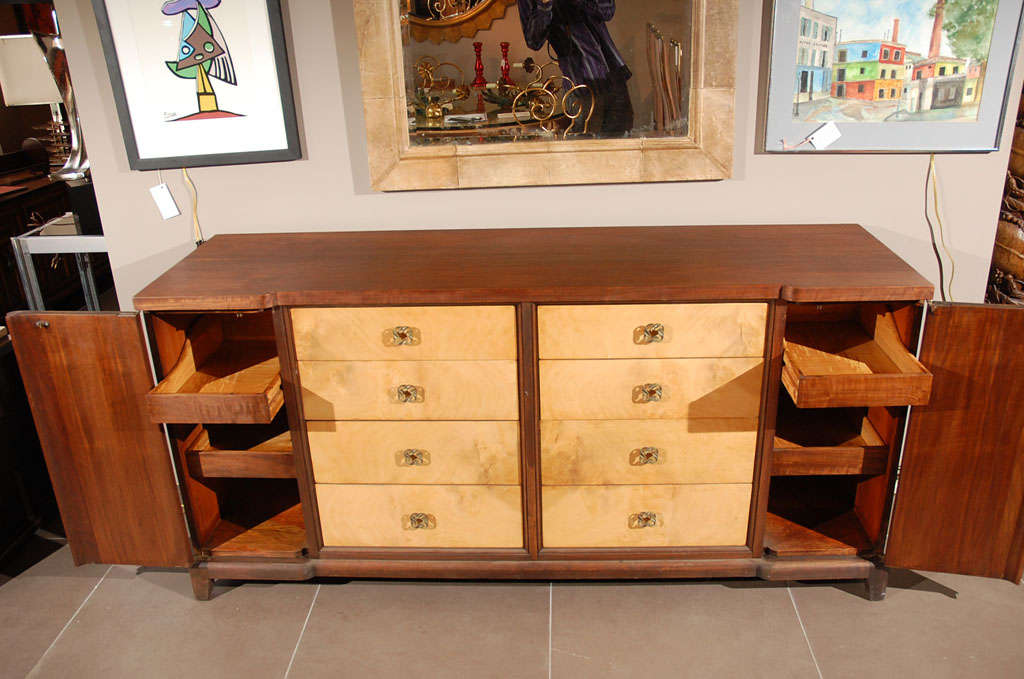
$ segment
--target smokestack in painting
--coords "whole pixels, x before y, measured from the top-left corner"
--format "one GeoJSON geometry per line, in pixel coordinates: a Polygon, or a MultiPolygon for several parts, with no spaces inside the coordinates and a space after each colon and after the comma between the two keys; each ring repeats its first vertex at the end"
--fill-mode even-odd
{"type": "Polygon", "coordinates": [[[899,37],[900,19],[895,17],[893,25],[892,35],[891,39],[893,43],[899,43],[899,37]]]}
{"type": "Polygon", "coordinates": [[[943,34],[944,14],[945,0],[937,0],[935,7],[935,13],[932,33],[929,51],[929,58],[936,58],[940,56],[942,38],[943,34]]]}

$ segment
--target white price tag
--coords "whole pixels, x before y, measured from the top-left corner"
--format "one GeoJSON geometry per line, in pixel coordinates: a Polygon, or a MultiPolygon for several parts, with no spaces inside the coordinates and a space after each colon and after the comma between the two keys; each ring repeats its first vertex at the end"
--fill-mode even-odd
{"type": "Polygon", "coordinates": [[[166,183],[162,183],[150,189],[151,194],[164,220],[179,216],[181,213],[166,183]]]}
{"type": "Polygon", "coordinates": [[[813,145],[816,150],[823,150],[832,144],[840,138],[841,134],[837,126],[834,122],[829,122],[818,129],[808,137],[808,141],[813,145]]]}

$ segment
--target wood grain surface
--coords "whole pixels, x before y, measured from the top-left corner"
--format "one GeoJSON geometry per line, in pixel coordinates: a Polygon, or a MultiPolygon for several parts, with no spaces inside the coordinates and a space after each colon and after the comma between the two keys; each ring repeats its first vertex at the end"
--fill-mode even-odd
{"type": "Polygon", "coordinates": [[[854,224],[826,225],[716,226],[607,228],[462,230],[238,235],[216,235],[139,293],[134,300],[136,308],[146,310],[189,310],[264,309],[279,306],[552,302],[766,300],[779,298],[797,302],[931,299],[934,286],[862,228],[854,224]]]}

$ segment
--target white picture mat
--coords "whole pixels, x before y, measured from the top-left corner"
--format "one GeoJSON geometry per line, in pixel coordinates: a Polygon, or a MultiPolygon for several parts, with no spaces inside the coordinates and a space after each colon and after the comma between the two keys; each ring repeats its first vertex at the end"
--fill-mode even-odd
{"type": "MultiPolygon", "coordinates": [[[[983,152],[998,150],[999,135],[1008,94],[1007,90],[1018,38],[1023,0],[1001,0],[997,11],[987,71],[977,122],[904,121],[884,123],[836,122],[842,137],[828,148],[828,152],[845,151],[946,152],[974,151],[983,152]]],[[[787,152],[782,143],[795,146],[824,123],[794,121],[792,116],[801,0],[775,0],[772,33],[770,77],[765,130],[765,152],[787,152]]],[[[804,144],[799,152],[815,152],[804,144]]]]}
{"type": "Polygon", "coordinates": [[[160,13],[160,3],[140,3],[129,0],[106,0],[106,7],[139,156],[143,159],[275,150],[289,148],[267,8],[264,2],[225,2],[209,12],[222,30],[233,60],[238,84],[232,85],[212,79],[220,110],[241,114],[245,117],[182,121],[173,119],[198,112],[195,80],[176,77],[166,66],[165,61],[175,60],[180,43],[181,15],[167,16],[160,13]]]}

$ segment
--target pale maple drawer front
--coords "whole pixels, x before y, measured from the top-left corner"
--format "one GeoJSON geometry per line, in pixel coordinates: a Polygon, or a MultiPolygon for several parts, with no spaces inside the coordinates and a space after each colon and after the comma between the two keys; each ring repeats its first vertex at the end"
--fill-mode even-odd
{"type": "Polygon", "coordinates": [[[759,412],[763,371],[763,358],[719,358],[711,359],[583,360],[541,360],[540,365],[541,419],[572,420],[675,419],[700,418],[755,418],[759,412]]]}
{"type": "Polygon", "coordinates": [[[693,419],[689,420],[601,421],[541,421],[542,484],[547,485],[616,485],[728,483],[748,483],[752,482],[757,435],[758,419],[693,419]]]}
{"type": "Polygon", "coordinates": [[[306,424],[315,480],[319,483],[515,485],[519,483],[520,473],[519,442],[519,426],[517,422],[345,422],[311,421],[306,424]]]}
{"type": "Polygon", "coordinates": [[[503,361],[298,361],[305,418],[312,420],[518,420],[517,366],[515,360],[503,361]]]}
{"type": "Polygon", "coordinates": [[[523,544],[523,525],[521,507],[521,491],[519,486],[340,485],[318,484],[316,489],[324,542],[326,547],[423,547],[446,548],[521,548],[523,544]]]}
{"type": "Polygon", "coordinates": [[[542,306],[538,308],[539,357],[543,359],[752,357],[764,356],[767,304],[725,303],[720,304],[687,304],[542,306]]]}
{"type": "Polygon", "coordinates": [[[517,357],[515,308],[511,306],[485,306],[481,307],[392,307],[370,308],[298,308],[291,311],[297,358],[301,360],[513,360],[517,357]]]}
{"type": "Polygon", "coordinates": [[[646,547],[737,546],[745,545],[752,487],[750,483],[659,486],[545,486],[542,491],[543,543],[545,548],[615,548],[646,547]]]}

